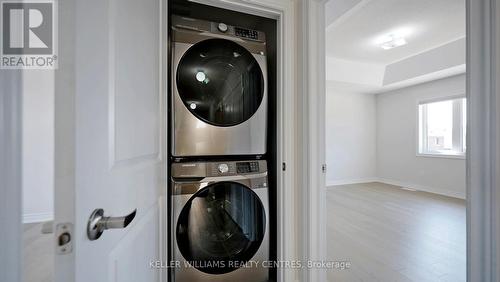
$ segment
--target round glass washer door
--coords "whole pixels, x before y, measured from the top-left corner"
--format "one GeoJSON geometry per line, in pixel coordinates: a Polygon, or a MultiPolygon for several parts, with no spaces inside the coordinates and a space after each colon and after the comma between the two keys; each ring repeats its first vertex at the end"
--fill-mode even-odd
{"type": "Polygon", "coordinates": [[[222,39],[208,39],[195,44],[188,49],[182,57],[177,68],[176,78],[177,88],[180,97],[184,104],[191,113],[199,119],[209,124],[223,127],[237,125],[251,118],[258,109],[263,99],[265,86],[264,79],[261,68],[253,55],[246,49],[233,41],[222,39]]]}
{"type": "Polygon", "coordinates": [[[179,216],[176,231],[177,244],[180,251],[186,260],[194,267],[203,272],[211,274],[223,274],[236,270],[238,266],[250,260],[258,250],[263,240],[266,226],[266,219],[264,207],[257,194],[249,188],[236,182],[219,182],[207,186],[193,195],[183,208],[179,216]]]}

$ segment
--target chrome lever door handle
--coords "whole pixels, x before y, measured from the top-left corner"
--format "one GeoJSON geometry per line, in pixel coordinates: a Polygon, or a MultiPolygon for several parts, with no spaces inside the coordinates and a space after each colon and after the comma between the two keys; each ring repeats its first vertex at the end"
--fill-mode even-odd
{"type": "Polygon", "coordinates": [[[132,222],[136,215],[136,210],[126,216],[118,217],[105,217],[103,208],[94,210],[89,219],[87,227],[87,235],[90,241],[99,239],[104,231],[110,229],[116,229],[125,228],[132,222]]]}

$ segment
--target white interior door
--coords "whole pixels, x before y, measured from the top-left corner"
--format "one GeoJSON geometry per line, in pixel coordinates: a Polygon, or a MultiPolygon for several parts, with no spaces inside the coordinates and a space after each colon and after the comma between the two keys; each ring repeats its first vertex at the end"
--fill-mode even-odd
{"type": "Polygon", "coordinates": [[[163,24],[166,7],[162,0],[67,0],[59,2],[59,50],[60,68],[56,74],[56,224],[73,223],[72,253],[56,255],[56,282],[146,282],[159,281],[161,275],[158,269],[150,269],[150,261],[158,260],[162,256],[161,219],[160,204],[164,189],[165,171],[163,152],[164,113],[163,105],[164,82],[162,78],[163,24]],[[137,209],[135,217],[127,228],[106,230],[99,239],[93,241],[88,239],[87,228],[89,217],[95,209],[104,209],[104,216],[125,216],[137,209]]]}

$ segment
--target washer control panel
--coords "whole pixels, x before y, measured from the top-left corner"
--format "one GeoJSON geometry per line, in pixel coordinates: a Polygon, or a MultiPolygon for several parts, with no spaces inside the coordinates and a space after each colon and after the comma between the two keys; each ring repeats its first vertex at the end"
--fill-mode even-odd
{"type": "Polygon", "coordinates": [[[252,173],[259,172],[259,163],[255,161],[256,162],[252,161],[253,162],[237,162],[236,165],[237,173],[252,173]]]}
{"type": "Polygon", "coordinates": [[[172,178],[192,178],[226,176],[232,176],[263,173],[267,172],[267,162],[264,160],[248,160],[244,161],[232,161],[210,162],[184,162],[172,164],[172,178]]]}
{"type": "Polygon", "coordinates": [[[241,161],[221,162],[209,164],[208,171],[210,175],[215,176],[226,176],[246,174],[257,173],[262,172],[267,169],[265,165],[260,165],[260,161],[241,161]]]}

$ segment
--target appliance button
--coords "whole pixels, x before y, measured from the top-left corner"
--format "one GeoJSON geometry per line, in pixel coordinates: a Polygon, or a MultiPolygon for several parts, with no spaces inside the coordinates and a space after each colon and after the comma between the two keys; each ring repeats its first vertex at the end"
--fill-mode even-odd
{"type": "Polygon", "coordinates": [[[227,32],[228,31],[228,27],[227,25],[223,23],[219,23],[218,26],[219,31],[223,32],[227,32]]]}
{"type": "Polygon", "coordinates": [[[219,164],[218,169],[220,173],[227,173],[229,170],[229,166],[227,164],[223,163],[221,164],[219,164]]]}

